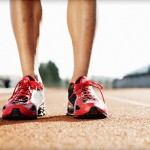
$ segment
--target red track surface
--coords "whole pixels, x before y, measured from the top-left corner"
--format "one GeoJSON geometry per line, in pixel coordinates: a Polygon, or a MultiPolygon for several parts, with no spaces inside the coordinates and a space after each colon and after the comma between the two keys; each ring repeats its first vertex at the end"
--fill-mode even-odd
{"type": "MultiPolygon", "coordinates": [[[[0,149],[10,149],[8,150],[17,149],[21,150],[34,149],[73,149],[110,149],[108,150],[115,149],[150,149],[150,89],[131,89],[109,90],[104,90],[104,93],[109,110],[109,115],[107,119],[90,120],[76,119],[66,115],[67,95],[67,90],[61,89],[46,89],[46,97],[47,115],[43,117],[36,120],[26,120],[16,121],[2,120],[0,117],[0,149]]],[[[2,107],[11,94],[5,94],[0,91],[0,107],[2,107]]]]}

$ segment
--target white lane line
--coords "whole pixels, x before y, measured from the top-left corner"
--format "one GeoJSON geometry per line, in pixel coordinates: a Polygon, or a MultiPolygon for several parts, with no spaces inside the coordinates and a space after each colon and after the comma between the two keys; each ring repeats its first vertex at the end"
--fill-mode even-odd
{"type": "Polygon", "coordinates": [[[150,107],[150,104],[147,104],[135,101],[127,99],[120,98],[112,96],[106,95],[108,96],[105,96],[106,99],[110,100],[119,101],[117,102],[129,103],[129,104],[141,106],[146,107],[150,107]]]}
{"type": "Polygon", "coordinates": [[[0,94],[3,93],[1,94],[6,93],[12,93],[14,88],[0,88],[0,94]]]}

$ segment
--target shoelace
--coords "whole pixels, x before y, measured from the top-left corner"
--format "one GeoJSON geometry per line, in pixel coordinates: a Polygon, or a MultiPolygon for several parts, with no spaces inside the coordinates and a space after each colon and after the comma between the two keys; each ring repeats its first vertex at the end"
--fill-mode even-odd
{"type": "Polygon", "coordinates": [[[102,85],[91,80],[87,80],[87,81],[72,85],[74,86],[74,90],[72,95],[70,97],[74,94],[77,94],[82,92],[82,98],[86,100],[92,99],[95,100],[94,94],[93,96],[91,93],[91,91],[89,87],[90,86],[97,88],[100,92],[102,97],[103,102],[105,103],[104,97],[102,91],[101,91],[103,87],[102,85]]]}
{"type": "Polygon", "coordinates": [[[31,95],[31,90],[36,89],[42,89],[42,86],[36,82],[34,81],[28,80],[30,79],[23,78],[16,86],[13,93],[11,98],[10,99],[13,97],[15,97],[15,101],[28,101],[31,95]]]}

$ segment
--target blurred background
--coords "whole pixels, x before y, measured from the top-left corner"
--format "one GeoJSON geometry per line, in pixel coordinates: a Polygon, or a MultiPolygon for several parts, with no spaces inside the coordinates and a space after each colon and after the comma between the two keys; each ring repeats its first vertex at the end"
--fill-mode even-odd
{"type": "MultiPolygon", "coordinates": [[[[98,22],[91,60],[89,72],[89,78],[103,84],[105,88],[115,88],[138,87],[150,87],[150,41],[150,2],[146,0],[97,0],[98,4],[98,22]]],[[[66,18],[67,0],[42,0],[43,12],[43,20],[41,25],[41,29],[38,50],[39,68],[43,81],[46,86],[56,86],[67,87],[67,86],[72,75],[73,67],[73,57],[71,41],[67,26],[66,18]]],[[[9,0],[0,0],[0,15],[1,13],[0,22],[0,87],[14,87],[16,83],[20,80],[22,76],[17,47],[14,37],[11,25],[9,6],[9,0]]]]}

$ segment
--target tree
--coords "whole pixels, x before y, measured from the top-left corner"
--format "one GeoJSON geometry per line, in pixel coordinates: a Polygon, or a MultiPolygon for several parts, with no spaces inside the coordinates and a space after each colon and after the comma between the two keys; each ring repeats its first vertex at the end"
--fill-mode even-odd
{"type": "Polygon", "coordinates": [[[54,62],[50,61],[47,62],[49,63],[41,63],[39,69],[40,74],[42,79],[45,86],[57,86],[59,85],[61,80],[59,74],[59,70],[57,66],[56,66],[54,62]]]}

